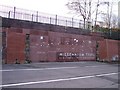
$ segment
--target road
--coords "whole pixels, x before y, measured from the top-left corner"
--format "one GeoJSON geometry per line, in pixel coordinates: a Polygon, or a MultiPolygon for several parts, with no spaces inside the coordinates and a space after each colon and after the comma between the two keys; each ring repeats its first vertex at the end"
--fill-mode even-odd
{"type": "Polygon", "coordinates": [[[0,85],[0,87],[7,88],[118,88],[118,65],[116,64],[111,64],[98,62],[88,61],[86,62],[55,62],[41,63],[23,64],[16,64],[12,65],[8,64],[2,65],[2,71],[1,69],[2,75],[2,85],[0,85]]]}

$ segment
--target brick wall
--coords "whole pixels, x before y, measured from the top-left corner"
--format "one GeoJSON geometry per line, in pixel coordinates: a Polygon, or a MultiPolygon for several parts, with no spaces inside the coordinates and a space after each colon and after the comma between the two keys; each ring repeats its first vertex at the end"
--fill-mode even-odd
{"type": "MultiPolygon", "coordinates": [[[[104,39],[103,41],[99,41],[99,50],[98,48],[99,56],[100,60],[105,61],[111,61],[118,60],[119,56],[118,58],[119,55],[120,57],[119,46],[120,41],[116,40],[104,39]]],[[[119,60],[120,60],[120,59],[119,58],[119,60]]]]}
{"type": "MultiPolygon", "coordinates": [[[[7,48],[6,54],[7,52],[6,56],[6,60],[5,63],[15,63],[17,58],[20,63],[24,63],[25,57],[25,35],[18,31],[20,30],[18,29],[10,28],[12,29],[8,29],[6,33],[7,33],[6,38],[6,48],[7,46],[6,50],[7,48]]],[[[22,29],[21,30],[22,32],[22,29]]]]}
{"type": "Polygon", "coordinates": [[[116,40],[111,40],[105,39],[98,33],[90,33],[89,30],[84,30],[76,28],[65,27],[61,26],[50,25],[50,24],[37,23],[26,21],[10,19],[3,18],[3,30],[6,34],[5,38],[4,36],[3,44],[6,44],[4,51],[4,62],[7,63],[15,63],[15,60],[18,59],[20,63],[24,63],[26,59],[26,50],[25,52],[26,46],[26,34],[29,34],[30,38],[30,44],[29,49],[30,47],[29,55],[28,55],[30,60],[33,62],[39,62],[58,61],[76,61],[87,60],[85,61],[92,60],[96,61],[96,55],[97,51],[96,50],[97,40],[99,44],[98,51],[98,57],[102,60],[109,60],[107,61],[114,60],[114,59],[118,54],[118,41],[116,40]]]}

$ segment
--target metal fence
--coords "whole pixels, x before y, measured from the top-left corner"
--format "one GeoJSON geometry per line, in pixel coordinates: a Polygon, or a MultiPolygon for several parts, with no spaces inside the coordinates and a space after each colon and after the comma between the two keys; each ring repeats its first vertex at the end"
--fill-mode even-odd
{"type": "MultiPolygon", "coordinates": [[[[69,18],[56,15],[49,14],[38,12],[40,11],[35,11],[23,9],[19,8],[13,7],[8,6],[0,5],[0,16],[8,18],[10,18],[24,20],[36,22],[38,22],[50,24],[59,25],[68,27],[83,28],[84,28],[84,25],[83,21],[81,20],[76,19],[72,18],[69,18]]],[[[90,29],[91,25],[91,23],[87,23],[85,26],[86,26],[86,29],[90,29]]]]}

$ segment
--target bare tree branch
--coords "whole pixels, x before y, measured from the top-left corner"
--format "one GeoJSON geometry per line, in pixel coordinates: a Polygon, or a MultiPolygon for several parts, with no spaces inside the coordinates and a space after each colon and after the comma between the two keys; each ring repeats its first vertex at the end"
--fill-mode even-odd
{"type": "Polygon", "coordinates": [[[92,0],[72,0],[74,1],[70,1],[67,3],[67,7],[71,10],[75,11],[77,14],[81,15],[84,21],[84,27],[85,29],[86,22],[90,21],[91,20],[91,16],[92,12],[91,14],[92,10],[91,12],[92,4],[92,0]]]}

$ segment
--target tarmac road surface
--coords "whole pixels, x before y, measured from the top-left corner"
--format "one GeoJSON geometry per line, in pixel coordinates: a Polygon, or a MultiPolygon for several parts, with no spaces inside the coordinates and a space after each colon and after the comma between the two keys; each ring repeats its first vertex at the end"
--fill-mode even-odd
{"type": "Polygon", "coordinates": [[[2,85],[0,85],[0,87],[5,88],[118,88],[118,79],[119,81],[118,74],[119,74],[118,69],[118,65],[116,64],[111,64],[98,62],[88,61],[86,62],[54,62],[40,63],[22,64],[6,64],[2,65],[2,71],[1,69],[2,75],[2,85]]]}

